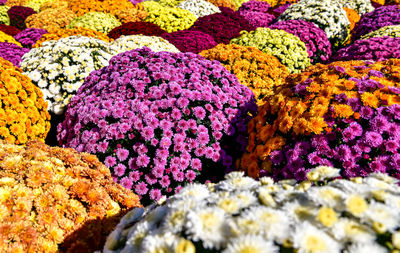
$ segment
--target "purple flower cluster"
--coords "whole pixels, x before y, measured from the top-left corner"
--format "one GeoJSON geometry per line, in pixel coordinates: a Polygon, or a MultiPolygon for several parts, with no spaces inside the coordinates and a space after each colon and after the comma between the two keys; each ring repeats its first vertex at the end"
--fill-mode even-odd
{"type": "Polygon", "coordinates": [[[353,32],[353,40],[355,40],[362,36],[378,29],[385,26],[396,25],[400,24],[400,10],[399,6],[395,5],[390,5],[388,6],[382,6],[378,8],[371,12],[365,14],[361,17],[360,21],[356,23],[355,27],[352,32],[353,32]]]}
{"type": "Polygon", "coordinates": [[[247,20],[238,13],[228,8],[220,7],[222,13],[217,13],[210,15],[205,16],[198,18],[190,30],[195,31],[200,31],[208,34],[214,38],[217,43],[229,44],[230,40],[240,36],[240,31],[245,30],[250,31],[256,29],[247,20]]]}
{"type": "Polygon", "coordinates": [[[331,44],[329,41],[327,36],[323,30],[319,28],[313,23],[301,20],[289,20],[276,23],[267,28],[274,29],[278,29],[283,30],[296,36],[305,43],[310,59],[312,63],[327,62],[331,56],[332,53],[331,48],[331,44]]]}
{"type": "Polygon", "coordinates": [[[31,15],[37,13],[33,9],[29,7],[19,6],[12,6],[7,12],[10,19],[10,25],[13,26],[17,27],[18,29],[22,30],[26,29],[26,25],[25,22],[26,18],[30,16],[31,15]]]}
{"type": "MultiPolygon", "coordinates": [[[[386,173],[400,180],[400,105],[396,104],[374,108],[367,106],[357,97],[348,97],[343,93],[334,96],[333,101],[339,104],[350,105],[353,111],[359,113],[360,117],[339,118],[334,116],[334,110],[331,106],[323,118],[332,130],[316,135],[305,136],[287,135],[288,142],[282,149],[271,152],[272,174],[275,179],[288,178],[293,178],[297,180],[306,180],[307,168],[312,168],[321,165],[332,166],[336,168],[341,168],[341,176],[348,178],[366,176],[371,173],[386,173]]],[[[386,87],[369,77],[381,77],[385,75],[382,71],[370,70],[368,75],[360,78],[351,77],[347,80],[355,81],[358,93],[370,92],[386,87]]],[[[388,91],[393,94],[400,94],[400,89],[392,87],[388,91]]],[[[346,75],[344,68],[337,66],[336,70],[346,75]]]]}
{"type": "Polygon", "coordinates": [[[26,53],[29,52],[29,49],[25,48],[23,48],[15,44],[11,43],[4,42],[0,42],[0,57],[11,62],[15,66],[19,67],[19,64],[21,61],[22,56],[26,53]]]}
{"type": "Polygon", "coordinates": [[[170,33],[164,33],[161,37],[168,41],[172,44],[182,52],[187,52],[198,53],[205,50],[215,47],[217,44],[212,37],[208,34],[199,31],[181,30],[183,31],[178,31],[170,33]]]}
{"type": "Polygon", "coordinates": [[[115,181],[129,189],[133,189],[141,198],[141,203],[157,200],[163,195],[169,195],[187,182],[212,180],[222,176],[226,171],[216,169],[220,164],[228,170],[233,169],[233,157],[244,150],[247,144],[244,134],[248,122],[257,109],[255,99],[250,89],[240,84],[235,76],[231,74],[217,61],[212,62],[192,53],[153,52],[145,47],[117,55],[110,60],[110,65],[100,70],[92,72],[72,99],[65,114],[65,121],[58,126],[58,139],[61,145],[94,154],[111,170],[115,181]]]}
{"type": "Polygon", "coordinates": [[[384,36],[386,37],[375,37],[363,40],[357,40],[352,44],[341,49],[332,57],[332,60],[337,61],[360,60],[369,60],[380,61],[387,60],[391,58],[400,58],[400,37],[391,38],[393,37],[384,36]]]}
{"type": "Polygon", "coordinates": [[[271,6],[270,5],[270,4],[264,1],[260,1],[252,0],[242,4],[238,10],[239,13],[245,11],[249,11],[258,12],[267,13],[271,6]]]}
{"type": "Polygon", "coordinates": [[[277,18],[273,15],[268,13],[259,12],[255,11],[250,11],[244,10],[239,12],[239,14],[244,18],[249,21],[250,24],[254,27],[267,27],[277,18]]]}
{"type": "Polygon", "coordinates": [[[23,45],[23,47],[31,48],[42,36],[42,35],[47,33],[48,32],[44,29],[34,28],[29,28],[27,29],[26,29],[14,36],[15,39],[23,45]]]}
{"type": "Polygon", "coordinates": [[[286,9],[292,5],[294,3],[289,2],[287,3],[286,3],[282,5],[271,10],[269,11],[272,12],[274,15],[275,13],[277,17],[278,16],[284,13],[286,9]]]}

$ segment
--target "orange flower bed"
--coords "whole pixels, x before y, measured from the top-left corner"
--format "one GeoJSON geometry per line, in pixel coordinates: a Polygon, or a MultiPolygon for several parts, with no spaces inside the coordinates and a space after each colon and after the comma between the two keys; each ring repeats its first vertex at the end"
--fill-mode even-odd
{"type": "Polygon", "coordinates": [[[201,52],[200,55],[210,60],[217,60],[229,71],[238,77],[240,83],[250,88],[254,93],[259,105],[263,104],[262,100],[265,96],[272,95],[272,89],[276,86],[281,85],[289,74],[289,72],[285,66],[275,57],[265,53],[253,47],[249,47],[232,44],[227,45],[223,44],[220,44],[215,47],[201,52]]]}
{"type": "Polygon", "coordinates": [[[68,2],[63,0],[57,0],[55,1],[50,1],[43,3],[40,7],[40,11],[43,11],[47,9],[67,8],[68,8],[68,2]]]}
{"type": "Polygon", "coordinates": [[[132,208],[141,206],[138,197],[112,180],[110,172],[95,156],[69,149],[48,146],[38,141],[29,142],[26,146],[19,146],[0,141],[0,232],[0,252],[57,252],[61,251],[74,252],[92,252],[103,247],[106,237],[113,229],[123,215],[132,208]]]}
{"type": "Polygon", "coordinates": [[[26,0],[7,0],[6,3],[6,5],[10,7],[17,6],[24,6],[24,4],[28,1],[26,0]]]}
{"type": "Polygon", "coordinates": [[[336,62],[329,65],[318,64],[311,66],[300,74],[289,76],[284,84],[275,88],[274,95],[265,98],[263,106],[259,107],[258,114],[248,123],[249,142],[246,152],[236,164],[253,177],[258,177],[260,172],[269,173],[276,175],[280,173],[278,168],[274,168],[275,174],[271,171],[271,159],[270,155],[272,151],[287,148],[299,140],[307,141],[314,136],[332,132],[336,133],[342,131],[331,122],[337,123],[343,119],[352,119],[358,122],[364,110],[373,111],[379,107],[400,104],[400,98],[398,94],[400,89],[400,59],[393,59],[388,61],[371,64],[361,61],[336,62]]]}
{"type": "Polygon", "coordinates": [[[73,29],[59,29],[54,31],[50,33],[45,34],[37,41],[33,47],[34,48],[40,47],[41,46],[43,42],[53,40],[59,40],[59,39],[71,36],[79,36],[79,35],[88,37],[92,37],[108,42],[113,41],[106,34],[89,29],[80,27],[73,29]]]}
{"type": "Polygon", "coordinates": [[[120,20],[121,23],[135,22],[139,22],[144,20],[147,16],[148,14],[145,10],[133,8],[129,8],[131,9],[117,10],[115,12],[115,17],[120,20]]]}
{"type": "Polygon", "coordinates": [[[69,9],[71,10],[79,16],[81,16],[86,13],[91,12],[101,12],[110,13],[114,15],[121,10],[125,10],[133,8],[143,10],[141,4],[134,5],[128,0],[106,0],[102,1],[98,0],[69,0],[69,9]]]}
{"type": "Polygon", "coordinates": [[[66,8],[59,8],[55,9],[46,9],[40,13],[34,14],[28,17],[25,22],[28,28],[33,28],[31,27],[45,29],[49,32],[57,31],[59,29],[65,28],[71,21],[77,17],[75,13],[70,10],[66,8]]]}
{"type": "Polygon", "coordinates": [[[21,70],[2,58],[0,58],[0,99],[1,103],[0,116],[0,138],[9,142],[9,143],[22,144],[26,143],[28,140],[37,139],[44,141],[50,128],[50,116],[47,110],[47,102],[44,101],[42,93],[39,88],[35,86],[27,76],[23,75],[21,70]]]}
{"type": "Polygon", "coordinates": [[[229,8],[233,10],[236,10],[237,9],[233,1],[231,0],[206,0],[209,2],[213,4],[218,7],[224,7],[229,8]]]}

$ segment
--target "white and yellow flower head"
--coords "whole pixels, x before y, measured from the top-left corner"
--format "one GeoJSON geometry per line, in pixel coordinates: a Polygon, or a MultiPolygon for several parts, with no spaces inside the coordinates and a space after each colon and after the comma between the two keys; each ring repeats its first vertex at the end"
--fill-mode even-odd
{"type": "Polygon", "coordinates": [[[155,36],[135,35],[130,35],[128,36],[122,36],[110,43],[110,48],[115,56],[116,55],[128,51],[144,47],[148,47],[155,52],[165,51],[172,52],[179,52],[179,50],[173,45],[167,41],[160,37],[155,36]]]}

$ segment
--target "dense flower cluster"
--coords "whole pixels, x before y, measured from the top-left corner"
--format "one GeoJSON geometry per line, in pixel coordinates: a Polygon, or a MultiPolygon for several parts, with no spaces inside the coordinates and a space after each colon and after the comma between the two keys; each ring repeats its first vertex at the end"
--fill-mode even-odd
{"type": "Polygon", "coordinates": [[[24,4],[25,4],[27,0],[7,0],[6,5],[6,6],[10,7],[15,6],[24,6],[24,4]]]}
{"type": "Polygon", "coordinates": [[[340,175],[347,178],[366,175],[373,172],[387,173],[400,179],[400,148],[399,143],[400,139],[400,59],[393,59],[388,61],[374,63],[359,61],[338,62],[327,65],[318,64],[310,67],[301,74],[287,77],[285,84],[276,88],[274,95],[265,100],[265,105],[259,108],[258,115],[248,124],[249,142],[246,154],[241,158],[240,165],[250,175],[254,177],[265,174],[278,178],[293,178],[304,181],[307,170],[313,166],[322,165],[334,166],[341,169],[340,175]]]}
{"type": "Polygon", "coordinates": [[[215,47],[217,44],[212,37],[208,34],[198,31],[182,30],[184,31],[178,31],[170,33],[166,33],[162,35],[162,39],[163,38],[168,41],[172,44],[178,49],[182,52],[187,52],[198,53],[205,50],[215,47]]]}
{"type": "Polygon", "coordinates": [[[145,19],[145,21],[153,23],[157,25],[162,29],[168,32],[172,32],[180,30],[185,30],[192,26],[196,20],[196,16],[189,11],[180,8],[164,6],[159,3],[155,1],[146,1],[142,3],[142,4],[145,9],[149,14],[145,19]]]}
{"type": "Polygon", "coordinates": [[[307,48],[303,42],[298,37],[283,30],[275,30],[267,28],[258,28],[254,31],[248,32],[244,31],[240,37],[231,40],[231,43],[246,46],[253,46],[266,53],[273,55],[279,59],[281,63],[285,65],[291,73],[298,73],[310,65],[310,59],[308,55],[307,48]]]}
{"type": "Polygon", "coordinates": [[[23,6],[32,8],[34,11],[39,12],[40,12],[40,8],[42,4],[46,4],[44,3],[51,1],[55,1],[53,0],[26,0],[23,5],[23,6]]]}
{"type": "Polygon", "coordinates": [[[255,29],[249,22],[238,13],[231,10],[227,8],[222,8],[222,13],[217,13],[199,18],[194,24],[191,30],[195,30],[203,32],[208,34],[212,36],[217,43],[229,44],[230,40],[239,36],[241,31],[244,30],[250,31],[255,29]]]}
{"type": "Polygon", "coordinates": [[[130,8],[130,9],[117,10],[114,15],[121,23],[136,22],[142,21],[147,17],[148,13],[143,9],[134,8],[130,8]]]}
{"type": "Polygon", "coordinates": [[[340,3],[335,0],[302,0],[287,8],[283,14],[279,18],[279,20],[286,20],[301,19],[315,24],[325,32],[333,47],[338,47],[344,44],[350,37],[349,28],[350,24],[345,11],[340,3]]]}
{"type": "Polygon", "coordinates": [[[244,18],[249,21],[250,24],[254,27],[268,27],[276,18],[273,14],[260,12],[243,10],[238,12],[240,13],[240,15],[244,18]]]}
{"type": "Polygon", "coordinates": [[[59,29],[55,31],[48,33],[44,34],[32,47],[39,47],[41,46],[43,42],[53,40],[59,40],[59,39],[68,37],[73,36],[80,36],[91,37],[102,40],[106,42],[110,42],[110,39],[106,34],[89,29],[80,27],[73,29],[59,29]]]}
{"type": "Polygon", "coordinates": [[[112,14],[99,12],[89,12],[72,20],[68,26],[66,28],[72,29],[75,28],[81,27],[90,29],[107,34],[109,32],[116,27],[120,26],[121,22],[114,16],[112,14]]]}
{"type": "Polygon", "coordinates": [[[60,8],[56,9],[47,9],[36,14],[29,16],[26,20],[26,26],[32,28],[38,28],[45,29],[50,32],[54,32],[59,29],[66,28],[73,20],[77,18],[76,14],[70,10],[65,8],[60,8]]]}
{"type": "Polygon", "coordinates": [[[114,15],[121,10],[127,10],[133,8],[141,9],[142,8],[140,4],[135,5],[128,0],[68,0],[68,7],[79,16],[81,16],[89,12],[95,12],[110,13],[114,15]]]}
{"type": "Polygon", "coordinates": [[[372,5],[370,0],[339,0],[337,1],[343,5],[343,7],[344,7],[355,10],[359,15],[363,15],[369,12],[375,11],[373,10],[375,9],[372,5]]]}
{"type": "Polygon", "coordinates": [[[19,67],[19,64],[21,60],[21,58],[25,53],[29,52],[29,49],[23,48],[12,43],[4,42],[0,42],[0,57],[6,60],[11,62],[15,66],[19,67]]]}
{"type": "Polygon", "coordinates": [[[41,3],[40,10],[40,11],[44,11],[46,9],[53,9],[64,8],[68,8],[68,1],[64,0],[52,0],[54,1],[49,1],[42,4],[41,3]]]}
{"type": "Polygon", "coordinates": [[[15,44],[19,46],[23,46],[11,36],[1,31],[0,32],[0,42],[7,42],[15,44]]]}
{"type": "Polygon", "coordinates": [[[65,38],[44,42],[41,47],[31,49],[31,51],[23,56],[22,61],[20,65],[25,74],[42,90],[45,99],[48,103],[48,110],[56,114],[61,114],[69,102],[71,98],[76,92],[90,72],[101,68],[107,65],[109,60],[112,56],[107,43],[99,39],[81,36],[73,36],[65,38]]]}
{"type": "Polygon", "coordinates": [[[353,31],[353,36],[354,40],[366,34],[385,26],[396,25],[400,24],[400,10],[399,6],[395,5],[390,5],[388,6],[384,6],[377,8],[373,11],[362,16],[360,20],[356,25],[353,31]]]}
{"type": "Polygon", "coordinates": [[[213,4],[218,7],[222,7],[229,8],[229,9],[236,10],[236,8],[232,0],[206,0],[209,2],[213,4]]]}
{"type": "Polygon", "coordinates": [[[246,142],[244,135],[247,123],[256,110],[254,95],[248,88],[240,84],[235,76],[231,74],[216,61],[212,62],[192,53],[151,52],[148,47],[123,53],[111,58],[109,66],[91,73],[76,95],[72,98],[65,116],[65,121],[58,126],[58,139],[61,145],[74,148],[78,150],[93,153],[111,169],[115,180],[128,189],[134,189],[144,203],[159,199],[163,195],[171,195],[173,190],[179,190],[180,186],[196,180],[215,179],[223,175],[225,169],[233,168],[232,157],[245,148],[246,142]],[[216,172],[214,168],[222,163],[221,169],[216,172]]]}
{"type": "Polygon", "coordinates": [[[31,48],[43,35],[47,33],[47,32],[45,29],[29,28],[27,29],[26,29],[14,36],[15,39],[24,47],[31,48]]]}
{"type": "Polygon", "coordinates": [[[387,36],[395,38],[396,37],[400,37],[400,25],[393,25],[389,26],[385,26],[378,29],[362,36],[361,37],[360,39],[366,39],[374,37],[382,37],[387,36]]]}
{"type": "Polygon", "coordinates": [[[25,22],[26,18],[30,16],[31,15],[36,13],[33,9],[29,7],[17,6],[12,6],[7,12],[10,19],[10,25],[17,27],[17,28],[22,30],[26,28],[26,26],[25,22]]]}
{"type": "Polygon", "coordinates": [[[35,139],[44,140],[50,128],[50,124],[49,122],[50,116],[46,109],[47,106],[43,98],[41,91],[33,84],[29,78],[22,74],[20,69],[15,67],[12,63],[0,58],[0,80],[1,84],[0,93],[0,99],[3,107],[0,110],[0,138],[10,143],[23,144],[30,140],[35,139]]]}
{"type": "Polygon", "coordinates": [[[220,12],[219,8],[211,3],[204,0],[185,0],[176,5],[176,7],[187,10],[194,14],[197,18],[209,15],[220,12]]]}
{"type": "Polygon", "coordinates": [[[0,24],[10,25],[10,21],[7,11],[8,11],[10,7],[3,5],[5,6],[0,6],[0,24]]]}
{"type": "Polygon", "coordinates": [[[30,142],[26,146],[9,144],[4,142],[0,142],[0,207],[1,211],[0,228],[1,252],[58,252],[62,250],[66,252],[91,252],[102,248],[106,237],[124,214],[131,209],[141,206],[137,196],[114,182],[109,171],[95,156],[84,153],[80,154],[72,149],[52,148],[38,141],[30,142]]]}
{"type": "Polygon", "coordinates": [[[242,4],[238,10],[239,13],[245,11],[259,12],[266,13],[270,8],[271,7],[269,3],[265,1],[250,0],[242,4]]]}
{"type": "MultiPolygon", "coordinates": [[[[400,188],[396,179],[380,174],[374,174],[364,179],[358,178],[352,181],[342,179],[331,181],[322,185],[312,185],[310,181],[300,184],[290,181],[273,182],[271,178],[264,177],[259,182],[244,176],[239,171],[227,174],[224,180],[216,184],[192,184],[182,188],[180,192],[160,205],[153,205],[146,208],[137,208],[123,217],[117,227],[108,237],[104,249],[104,253],[132,252],[209,252],[236,253],[240,252],[263,253],[294,252],[308,253],[325,252],[329,253],[348,252],[367,252],[382,253],[400,249],[400,223],[398,218],[400,214],[400,188]]],[[[335,176],[338,170],[331,167],[324,166],[313,169],[313,173],[320,173],[327,178],[335,176]]]]}
{"type": "Polygon", "coordinates": [[[172,44],[160,37],[155,36],[133,35],[127,36],[122,36],[112,42],[109,46],[110,50],[114,55],[135,49],[140,49],[138,48],[146,47],[150,48],[154,52],[166,51],[173,52],[179,52],[179,50],[172,44]]]}
{"type": "Polygon", "coordinates": [[[355,60],[369,60],[380,61],[387,60],[391,58],[400,58],[400,37],[391,38],[393,37],[383,36],[385,37],[373,37],[368,39],[358,40],[354,42],[354,43],[339,50],[338,50],[332,58],[332,60],[336,61],[355,60]]]}
{"type": "Polygon", "coordinates": [[[127,22],[129,23],[122,24],[122,25],[115,28],[108,33],[108,37],[113,38],[111,39],[116,39],[123,35],[138,35],[155,36],[159,36],[164,33],[165,33],[165,31],[155,24],[147,22],[127,22]]]}
{"type": "Polygon", "coordinates": [[[11,26],[3,24],[0,24],[0,31],[1,31],[11,36],[14,36],[20,32],[22,31],[17,28],[12,26],[11,26]]]}
{"type": "Polygon", "coordinates": [[[228,45],[220,44],[216,47],[202,52],[199,54],[210,60],[218,60],[224,67],[238,78],[240,83],[250,88],[254,93],[259,105],[263,104],[262,99],[267,95],[272,95],[272,88],[281,85],[289,74],[287,68],[279,62],[277,58],[271,55],[264,53],[256,48],[241,46],[233,44],[228,45]]]}
{"type": "Polygon", "coordinates": [[[324,62],[328,61],[332,53],[331,49],[331,45],[324,31],[322,30],[312,23],[306,21],[300,20],[289,20],[278,22],[268,28],[273,29],[278,29],[283,30],[296,36],[302,41],[304,42],[307,48],[307,51],[312,63],[324,62]]]}

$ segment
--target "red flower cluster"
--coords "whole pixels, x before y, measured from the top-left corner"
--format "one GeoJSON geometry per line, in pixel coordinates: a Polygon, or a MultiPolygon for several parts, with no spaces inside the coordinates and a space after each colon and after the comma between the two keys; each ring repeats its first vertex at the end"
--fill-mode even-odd
{"type": "Polygon", "coordinates": [[[0,24],[0,31],[1,31],[11,36],[14,36],[20,32],[21,32],[18,28],[11,26],[3,24],[0,24]]]}
{"type": "Polygon", "coordinates": [[[123,35],[135,35],[140,34],[148,36],[159,36],[164,33],[167,33],[157,25],[152,23],[146,22],[127,22],[129,23],[122,24],[122,25],[115,28],[108,33],[108,37],[115,39],[116,39],[123,35]]]}

